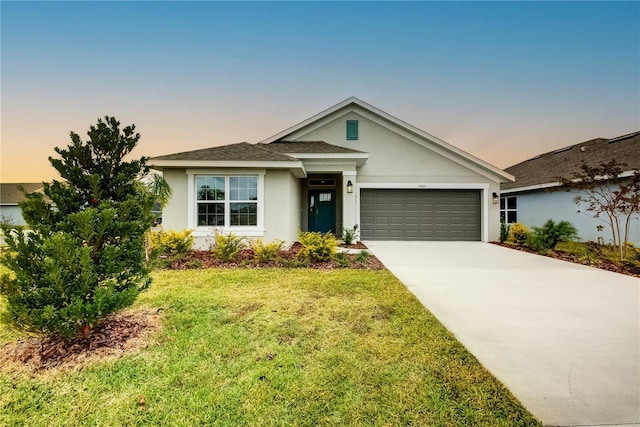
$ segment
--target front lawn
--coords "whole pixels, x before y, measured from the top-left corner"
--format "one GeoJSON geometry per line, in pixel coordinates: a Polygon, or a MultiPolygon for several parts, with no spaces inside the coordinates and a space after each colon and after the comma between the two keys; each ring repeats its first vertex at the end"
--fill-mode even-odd
{"type": "MultiPolygon", "coordinates": [[[[213,269],[155,272],[153,286],[141,296],[136,306],[161,310],[162,331],[154,333],[147,347],[119,358],[94,361],[79,369],[58,368],[35,372],[6,365],[0,368],[0,425],[122,425],[317,426],[378,425],[401,426],[519,426],[540,425],[504,387],[387,271],[284,269],[248,269],[226,270],[213,269]]],[[[0,330],[0,345],[9,345],[17,339],[16,335],[0,330]]]]}

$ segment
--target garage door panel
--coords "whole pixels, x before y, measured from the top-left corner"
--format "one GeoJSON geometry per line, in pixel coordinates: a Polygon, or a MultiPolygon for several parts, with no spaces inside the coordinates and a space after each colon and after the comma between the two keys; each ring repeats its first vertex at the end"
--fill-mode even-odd
{"type": "Polygon", "coordinates": [[[361,237],[366,240],[471,240],[476,241],[480,240],[480,190],[390,190],[362,189],[361,194],[361,237]]]}

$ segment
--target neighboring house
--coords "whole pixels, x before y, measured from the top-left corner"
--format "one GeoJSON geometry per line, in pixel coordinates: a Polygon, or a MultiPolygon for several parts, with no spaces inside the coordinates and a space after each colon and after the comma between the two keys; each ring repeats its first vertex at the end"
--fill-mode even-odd
{"type": "MultiPolygon", "coordinates": [[[[548,218],[555,221],[568,220],[575,225],[582,240],[610,242],[613,236],[606,220],[593,218],[592,213],[587,211],[585,204],[575,205],[574,200],[577,194],[575,191],[563,191],[556,179],[558,177],[571,177],[573,172],[578,172],[582,160],[591,166],[596,166],[602,162],[608,162],[613,159],[620,163],[626,163],[626,172],[621,176],[629,175],[634,170],[640,170],[640,131],[611,139],[598,138],[536,156],[530,159],[505,169],[505,171],[515,176],[516,181],[503,183],[501,187],[501,217],[509,223],[520,222],[529,227],[542,225],[548,218]]],[[[630,233],[630,241],[636,245],[640,245],[640,230],[639,221],[636,217],[632,222],[630,233]]]]}
{"type": "Polygon", "coordinates": [[[26,225],[22,216],[20,208],[19,208],[17,203],[25,199],[19,187],[23,188],[28,192],[41,191],[43,188],[43,184],[41,183],[0,183],[0,219],[8,222],[14,225],[26,225]]]}
{"type": "Polygon", "coordinates": [[[340,236],[344,230],[358,225],[361,240],[433,240],[488,241],[497,239],[499,232],[499,214],[498,195],[500,183],[513,180],[511,175],[356,98],[352,97],[257,144],[241,143],[155,157],[149,162],[162,172],[173,190],[173,195],[163,213],[163,226],[169,229],[193,229],[197,247],[208,247],[215,230],[252,238],[279,239],[289,242],[297,240],[298,231],[331,231],[340,236]]]}

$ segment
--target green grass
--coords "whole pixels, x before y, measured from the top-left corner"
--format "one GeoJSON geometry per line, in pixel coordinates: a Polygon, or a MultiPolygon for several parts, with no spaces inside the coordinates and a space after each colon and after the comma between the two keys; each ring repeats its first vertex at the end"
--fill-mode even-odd
{"type": "MultiPolygon", "coordinates": [[[[387,271],[277,269],[157,271],[152,287],[140,297],[137,306],[163,307],[163,327],[147,348],[114,361],[100,361],[80,371],[53,371],[40,374],[0,370],[0,425],[202,425],[225,426],[372,426],[519,426],[540,425],[504,387],[387,271]],[[146,405],[138,405],[142,395],[146,405]]],[[[17,339],[15,335],[1,332],[0,343],[17,339]]]]}

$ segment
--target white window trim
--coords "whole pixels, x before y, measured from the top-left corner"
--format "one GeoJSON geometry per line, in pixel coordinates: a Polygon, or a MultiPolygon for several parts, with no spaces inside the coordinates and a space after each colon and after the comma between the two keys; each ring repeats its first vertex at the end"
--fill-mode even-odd
{"type": "Polygon", "coordinates": [[[490,187],[489,184],[483,183],[358,183],[355,185],[356,201],[356,213],[357,223],[360,224],[360,205],[361,189],[453,189],[481,190],[481,214],[482,220],[481,241],[485,243],[489,241],[489,199],[491,195],[489,191],[490,187]]]}
{"type": "MultiPolygon", "coordinates": [[[[196,237],[210,237],[214,235],[216,231],[225,234],[231,232],[238,236],[245,237],[263,237],[265,232],[264,225],[264,182],[265,170],[232,170],[190,169],[186,171],[188,192],[187,197],[187,227],[193,231],[192,235],[196,237]],[[196,176],[221,176],[225,178],[225,188],[231,176],[257,176],[257,226],[231,226],[225,227],[203,226],[197,226],[197,215],[196,208],[197,204],[196,189],[196,176]]],[[[225,206],[227,206],[231,201],[225,199],[225,206]]],[[[226,216],[228,209],[225,209],[225,216],[226,216]]]]}
{"type": "Polygon", "coordinates": [[[514,222],[517,222],[517,215],[518,211],[517,204],[517,196],[512,196],[506,195],[508,196],[503,196],[502,199],[504,199],[504,204],[505,208],[504,209],[500,209],[500,213],[501,215],[504,211],[505,217],[505,223],[508,224],[514,224],[508,222],[508,213],[511,212],[515,212],[516,214],[516,221],[514,222]],[[512,198],[516,199],[516,208],[508,208],[508,203],[507,199],[510,199],[508,198],[512,198]]]}

